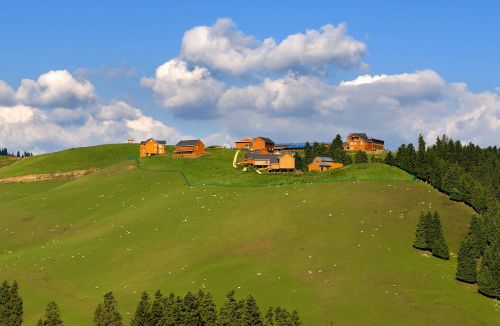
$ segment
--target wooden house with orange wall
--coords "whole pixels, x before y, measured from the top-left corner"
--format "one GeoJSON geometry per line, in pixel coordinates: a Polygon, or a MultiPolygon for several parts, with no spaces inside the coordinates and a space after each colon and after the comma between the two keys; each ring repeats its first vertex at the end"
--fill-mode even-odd
{"type": "Polygon", "coordinates": [[[146,157],[154,155],[165,155],[166,151],[166,141],[162,140],[156,140],[152,138],[149,138],[149,139],[145,141],[141,141],[140,146],[140,157],[146,157]]]}
{"type": "Polygon", "coordinates": [[[253,139],[251,147],[251,150],[255,151],[256,150],[266,150],[271,153],[274,152],[275,148],[275,143],[271,139],[264,137],[257,137],[253,139]]]}
{"type": "Polygon", "coordinates": [[[241,150],[245,150],[243,149],[250,150],[253,140],[252,138],[247,137],[235,142],[235,145],[236,149],[241,150]]]}
{"type": "Polygon", "coordinates": [[[308,166],[308,171],[326,171],[334,169],[342,168],[344,165],[341,163],[336,163],[332,158],[328,157],[316,157],[308,166]]]}
{"type": "Polygon", "coordinates": [[[195,140],[182,140],[177,143],[174,150],[173,157],[197,157],[206,154],[205,145],[201,140],[197,139],[195,140]]]}
{"type": "Polygon", "coordinates": [[[352,133],[347,136],[346,143],[344,146],[344,150],[349,151],[377,151],[384,150],[384,141],[377,139],[368,137],[366,133],[352,133]]]}

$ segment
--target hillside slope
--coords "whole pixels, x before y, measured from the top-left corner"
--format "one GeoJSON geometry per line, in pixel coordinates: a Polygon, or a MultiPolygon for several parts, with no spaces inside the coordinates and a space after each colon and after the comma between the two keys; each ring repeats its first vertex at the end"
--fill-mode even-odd
{"type": "MultiPolygon", "coordinates": [[[[450,201],[427,184],[399,177],[399,170],[383,170],[388,180],[345,181],[360,179],[355,169],[345,171],[346,177],[335,182],[302,183],[260,187],[210,186],[199,183],[204,180],[220,181],[218,171],[210,169],[210,160],[208,155],[206,161],[176,160],[179,167],[203,163],[207,169],[191,177],[197,185],[186,187],[184,178],[177,172],[155,171],[139,168],[130,161],[114,165],[77,180],[0,185],[0,223],[0,276],[20,282],[25,305],[26,324],[35,324],[48,301],[57,300],[67,325],[90,325],[95,307],[105,291],[113,291],[117,296],[120,311],[128,322],[143,290],[182,293],[202,287],[212,292],[220,304],[228,289],[235,289],[239,296],[254,294],[263,311],[269,305],[298,309],[305,325],[399,324],[403,321],[410,325],[432,324],[489,325],[500,317],[493,301],[476,294],[475,286],[467,286],[454,281],[455,260],[443,261],[425,255],[411,248],[418,216],[421,211],[437,209],[441,213],[444,232],[451,252],[455,253],[466,230],[472,211],[465,205],[450,201]]],[[[374,164],[364,168],[364,175],[372,175],[373,170],[384,166],[374,164]]],[[[189,167],[184,170],[189,179],[189,167]]],[[[152,162],[141,162],[141,167],[152,162]]]]}

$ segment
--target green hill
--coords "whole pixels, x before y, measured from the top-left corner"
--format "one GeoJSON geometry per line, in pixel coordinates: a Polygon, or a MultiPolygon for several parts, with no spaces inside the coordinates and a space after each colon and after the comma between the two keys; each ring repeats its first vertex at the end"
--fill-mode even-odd
{"type": "Polygon", "coordinates": [[[77,149],[48,155],[38,161],[24,160],[0,169],[0,175],[69,170],[95,166],[103,169],[79,179],[19,184],[0,184],[0,273],[4,279],[19,281],[25,304],[25,324],[34,324],[50,300],[59,303],[66,325],[90,325],[95,307],[105,291],[113,291],[117,297],[120,310],[128,323],[143,290],[183,293],[203,288],[211,292],[220,303],[228,290],[235,289],[239,296],[254,294],[263,312],[270,305],[298,309],[305,325],[353,324],[458,324],[463,325],[494,324],[499,312],[493,301],[477,294],[475,288],[454,281],[456,258],[443,262],[411,248],[418,217],[421,211],[438,210],[441,214],[445,237],[452,253],[456,253],[472,213],[469,207],[450,200],[427,184],[419,182],[400,170],[380,164],[354,166],[328,174],[268,175],[237,171],[231,167],[233,151],[218,150],[198,160],[164,158],[127,161],[127,157],[134,154],[134,145],[111,146],[116,155],[106,155],[103,147],[77,149]]]}

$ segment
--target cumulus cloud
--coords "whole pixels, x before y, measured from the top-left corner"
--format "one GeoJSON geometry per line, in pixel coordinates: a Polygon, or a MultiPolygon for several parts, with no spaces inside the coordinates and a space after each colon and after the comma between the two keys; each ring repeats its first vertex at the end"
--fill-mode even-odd
{"type": "Polygon", "coordinates": [[[141,84],[152,89],[158,97],[162,105],[170,109],[179,116],[188,117],[193,115],[204,118],[210,116],[212,112],[205,108],[211,108],[215,103],[224,89],[224,84],[216,79],[212,78],[208,70],[197,66],[190,68],[187,63],[179,59],[172,59],[158,67],[154,78],[142,78],[141,84]]]}
{"type": "Polygon", "coordinates": [[[337,66],[350,68],[360,65],[367,48],[366,44],[347,35],[346,25],[342,23],[337,26],[326,24],[318,30],[309,29],[302,33],[291,34],[279,43],[270,37],[261,41],[238,30],[234,22],[227,18],[220,18],[211,26],[197,26],[187,31],[183,38],[181,56],[186,61],[206,66],[212,69],[238,75],[260,71],[304,70],[325,72],[333,66],[337,66]]]}
{"type": "Polygon", "coordinates": [[[21,103],[34,106],[49,106],[76,107],[82,103],[86,103],[91,101],[95,98],[94,87],[88,80],[78,80],[66,70],[54,70],[41,75],[37,80],[23,79],[16,93],[16,99],[21,103]]]}
{"type": "Polygon", "coordinates": [[[448,83],[434,71],[424,70],[413,73],[374,76],[364,75],[350,81],[343,81],[336,85],[331,85],[313,77],[290,75],[274,80],[268,79],[257,85],[229,88],[221,97],[217,109],[220,113],[217,121],[229,134],[242,135],[252,135],[265,133],[278,139],[297,141],[310,140],[330,140],[337,131],[345,136],[348,132],[364,131],[375,137],[388,140],[389,145],[395,146],[401,142],[414,141],[419,132],[426,135],[428,141],[434,141],[437,136],[445,133],[450,136],[465,141],[472,141],[484,145],[492,145],[500,143],[500,95],[491,92],[473,93],[462,83],[448,83]]]}
{"type": "Polygon", "coordinates": [[[174,143],[183,137],[179,131],[145,114],[139,109],[123,101],[112,101],[108,103],[100,103],[94,93],[94,86],[87,80],[77,80],[68,71],[59,71],[43,74],[36,81],[24,79],[16,93],[7,83],[0,81],[0,99],[3,99],[0,105],[0,147],[6,147],[12,150],[16,149],[33,151],[37,153],[70,147],[122,142],[131,137],[137,140],[153,137],[161,139],[166,139],[168,143],[174,143]]]}

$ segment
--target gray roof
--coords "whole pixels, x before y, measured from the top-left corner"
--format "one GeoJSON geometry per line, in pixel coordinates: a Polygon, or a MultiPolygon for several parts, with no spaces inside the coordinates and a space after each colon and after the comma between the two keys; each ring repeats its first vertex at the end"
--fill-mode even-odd
{"type": "Polygon", "coordinates": [[[256,138],[260,138],[264,140],[266,144],[270,144],[274,145],[275,144],[274,141],[269,138],[265,137],[263,137],[260,136],[256,138]]]}
{"type": "Polygon", "coordinates": [[[149,138],[149,139],[145,141],[141,141],[140,144],[146,144],[147,142],[152,140],[153,141],[154,141],[159,144],[166,144],[166,141],[164,140],[156,140],[152,138],[149,138]]]}
{"type": "Polygon", "coordinates": [[[362,140],[368,141],[369,139],[369,138],[366,133],[352,133],[348,135],[348,139],[349,138],[354,135],[359,136],[357,137],[364,139],[362,140]]]}
{"type": "Polygon", "coordinates": [[[332,158],[328,157],[319,157],[320,160],[324,162],[334,162],[334,160],[332,158]]]}
{"type": "Polygon", "coordinates": [[[247,153],[245,157],[248,159],[252,159],[256,161],[269,161],[272,163],[278,163],[278,156],[274,154],[267,154],[251,153],[247,153]]]}
{"type": "Polygon", "coordinates": [[[198,139],[194,139],[196,140],[182,140],[177,143],[176,146],[195,146],[197,142],[202,142],[198,139]]]}

